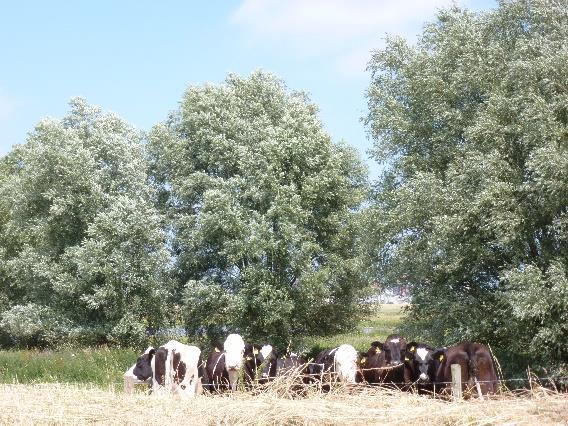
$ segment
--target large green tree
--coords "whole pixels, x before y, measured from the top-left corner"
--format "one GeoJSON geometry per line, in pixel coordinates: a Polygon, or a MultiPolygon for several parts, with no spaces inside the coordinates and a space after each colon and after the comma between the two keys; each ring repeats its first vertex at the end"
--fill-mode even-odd
{"type": "Polygon", "coordinates": [[[434,342],[451,344],[463,339],[475,339],[491,343],[506,352],[547,364],[561,365],[568,357],[568,67],[568,8],[564,1],[540,0],[502,0],[496,9],[479,15],[456,7],[441,11],[434,22],[428,24],[414,46],[399,38],[388,38],[385,48],[375,52],[369,65],[372,77],[368,92],[369,112],[365,122],[375,142],[373,154],[384,166],[384,173],[378,185],[373,209],[368,212],[369,240],[378,279],[390,285],[411,285],[413,302],[409,317],[409,331],[434,342]]]}
{"type": "Polygon", "coordinates": [[[191,333],[206,332],[209,338],[216,338],[230,329],[258,339],[267,338],[282,344],[294,336],[331,332],[350,326],[360,311],[358,303],[367,286],[361,272],[361,263],[358,254],[358,209],[366,194],[366,171],[354,151],[343,144],[333,143],[317,116],[317,109],[303,93],[289,91],[280,80],[265,72],[255,72],[248,79],[230,74],[224,84],[189,87],[177,111],[168,122],[153,129],[150,142],[155,160],[155,181],[160,184],[172,222],[173,247],[176,257],[181,299],[184,303],[183,314],[191,333]]]}
{"type": "Polygon", "coordinates": [[[92,342],[110,341],[134,343],[144,338],[146,327],[162,321],[168,291],[167,267],[170,260],[162,229],[161,216],[153,205],[154,193],[147,179],[147,164],[141,134],[115,115],[105,113],[79,99],[71,101],[71,112],[63,120],[47,119],[40,122],[24,144],[17,147],[2,159],[0,170],[0,285],[4,287],[0,297],[0,328],[22,344],[50,344],[69,339],[85,339],[92,342]]]}

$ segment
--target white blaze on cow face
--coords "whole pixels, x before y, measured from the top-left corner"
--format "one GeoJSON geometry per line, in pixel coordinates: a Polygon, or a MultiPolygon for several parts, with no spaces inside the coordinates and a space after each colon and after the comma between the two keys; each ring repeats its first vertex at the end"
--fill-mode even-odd
{"type": "Polygon", "coordinates": [[[237,334],[230,334],[227,338],[224,343],[225,359],[225,363],[227,370],[238,370],[242,367],[245,344],[241,336],[237,334]]]}
{"type": "Polygon", "coordinates": [[[337,350],[335,354],[335,368],[338,375],[339,380],[349,383],[355,383],[357,370],[357,363],[358,353],[351,345],[345,344],[340,346],[337,350]]]}
{"type": "Polygon", "coordinates": [[[416,351],[416,353],[418,356],[422,361],[426,361],[426,358],[428,354],[428,350],[425,348],[418,348],[416,351]]]}
{"type": "Polygon", "coordinates": [[[269,356],[273,349],[271,345],[265,345],[261,348],[260,353],[262,354],[263,358],[264,359],[265,359],[269,356]]]}
{"type": "Polygon", "coordinates": [[[262,373],[262,378],[266,378],[270,376],[270,362],[266,360],[270,357],[270,356],[273,350],[273,348],[271,345],[267,344],[262,347],[260,351],[263,360],[264,366],[262,373]]]}
{"type": "Polygon", "coordinates": [[[394,338],[390,340],[390,342],[395,343],[399,343],[400,341],[400,339],[398,338],[394,338]]]}

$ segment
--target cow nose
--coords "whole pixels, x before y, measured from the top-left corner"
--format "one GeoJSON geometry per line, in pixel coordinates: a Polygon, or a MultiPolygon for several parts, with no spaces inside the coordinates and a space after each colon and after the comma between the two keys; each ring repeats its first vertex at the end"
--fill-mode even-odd
{"type": "Polygon", "coordinates": [[[421,373],[419,377],[422,381],[424,381],[428,380],[428,378],[427,374],[423,373],[421,373]]]}

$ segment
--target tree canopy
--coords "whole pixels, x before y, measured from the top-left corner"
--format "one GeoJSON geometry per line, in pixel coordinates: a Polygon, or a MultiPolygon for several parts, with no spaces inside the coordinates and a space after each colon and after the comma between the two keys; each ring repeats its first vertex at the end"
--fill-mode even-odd
{"type": "Polygon", "coordinates": [[[369,66],[373,78],[367,92],[369,112],[364,122],[374,142],[373,157],[384,165],[384,173],[376,188],[373,206],[367,218],[371,231],[369,241],[378,279],[389,285],[410,285],[413,299],[408,330],[428,340],[449,344],[466,338],[492,342],[507,352],[558,365],[568,358],[568,74],[568,9],[563,2],[540,0],[499,1],[499,8],[479,15],[456,7],[441,11],[434,22],[428,24],[414,46],[399,38],[388,38],[385,48],[375,51],[369,66]]]}
{"type": "Polygon", "coordinates": [[[91,342],[135,343],[146,337],[146,326],[161,322],[168,291],[167,268],[169,255],[166,249],[160,214],[153,204],[154,193],[147,181],[147,162],[141,142],[143,136],[115,115],[107,114],[79,99],[71,101],[71,112],[63,120],[47,119],[38,124],[26,143],[16,148],[1,160],[0,173],[0,284],[2,288],[0,299],[1,328],[24,345],[50,344],[65,338],[91,342]]]}
{"type": "Polygon", "coordinates": [[[358,303],[368,286],[363,278],[358,250],[358,209],[366,195],[366,171],[353,150],[345,145],[333,143],[317,117],[317,109],[303,93],[289,91],[280,80],[269,74],[259,71],[246,78],[230,74],[223,85],[190,86],[183,97],[179,109],[167,122],[155,127],[149,139],[154,160],[155,180],[160,186],[165,207],[171,221],[178,284],[184,288],[180,293],[187,326],[192,333],[204,333],[213,339],[228,329],[237,330],[250,337],[287,343],[287,339],[307,334],[332,332],[352,324],[361,309],[358,303]]]}

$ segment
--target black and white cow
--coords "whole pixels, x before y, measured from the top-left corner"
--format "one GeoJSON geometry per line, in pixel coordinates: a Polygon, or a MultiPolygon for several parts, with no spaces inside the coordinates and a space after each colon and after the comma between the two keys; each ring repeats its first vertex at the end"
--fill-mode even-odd
{"type": "Polygon", "coordinates": [[[344,344],[336,348],[324,350],[318,354],[313,363],[310,363],[308,370],[311,377],[325,382],[334,381],[339,381],[347,383],[356,383],[357,379],[359,354],[354,347],[348,344],[344,344]]]}
{"type": "Polygon", "coordinates": [[[151,378],[152,393],[165,391],[173,393],[183,397],[192,396],[201,391],[201,379],[198,366],[201,350],[195,346],[186,345],[174,340],[172,340],[157,349],[150,347],[137,360],[135,365],[125,373],[125,384],[127,377],[142,381],[147,381],[151,378]]]}
{"type": "Polygon", "coordinates": [[[407,346],[405,357],[405,380],[409,386],[411,385],[415,387],[419,393],[430,393],[434,391],[434,385],[437,380],[437,372],[440,362],[443,357],[443,349],[435,349],[426,344],[414,342],[409,342],[407,346]]]}
{"type": "Polygon", "coordinates": [[[155,348],[149,347],[137,360],[136,363],[129,368],[124,374],[124,389],[126,393],[132,393],[134,390],[134,385],[139,384],[147,384],[150,388],[152,384],[152,370],[151,361],[155,353],[155,348]]]}
{"type": "Polygon", "coordinates": [[[276,376],[284,376],[295,373],[302,375],[306,372],[307,366],[307,360],[297,354],[292,352],[282,357],[278,358],[277,365],[276,376]]]}
{"type": "Polygon", "coordinates": [[[163,389],[184,396],[192,396],[201,389],[201,381],[198,367],[199,365],[201,350],[195,346],[186,345],[174,340],[172,340],[164,345],[159,347],[156,351],[152,364],[153,375],[152,380],[152,388],[154,392],[163,389]]]}
{"type": "Polygon", "coordinates": [[[242,337],[237,334],[230,334],[226,339],[223,345],[223,350],[217,347],[215,347],[213,352],[208,357],[206,363],[207,387],[212,391],[219,391],[228,388],[232,390],[236,390],[240,373],[244,363],[245,343],[242,337]]]}
{"type": "Polygon", "coordinates": [[[277,351],[269,344],[262,345],[252,344],[246,344],[245,347],[244,377],[247,384],[256,383],[262,384],[266,383],[272,378],[276,377],[278,356],[277,351]]]}

